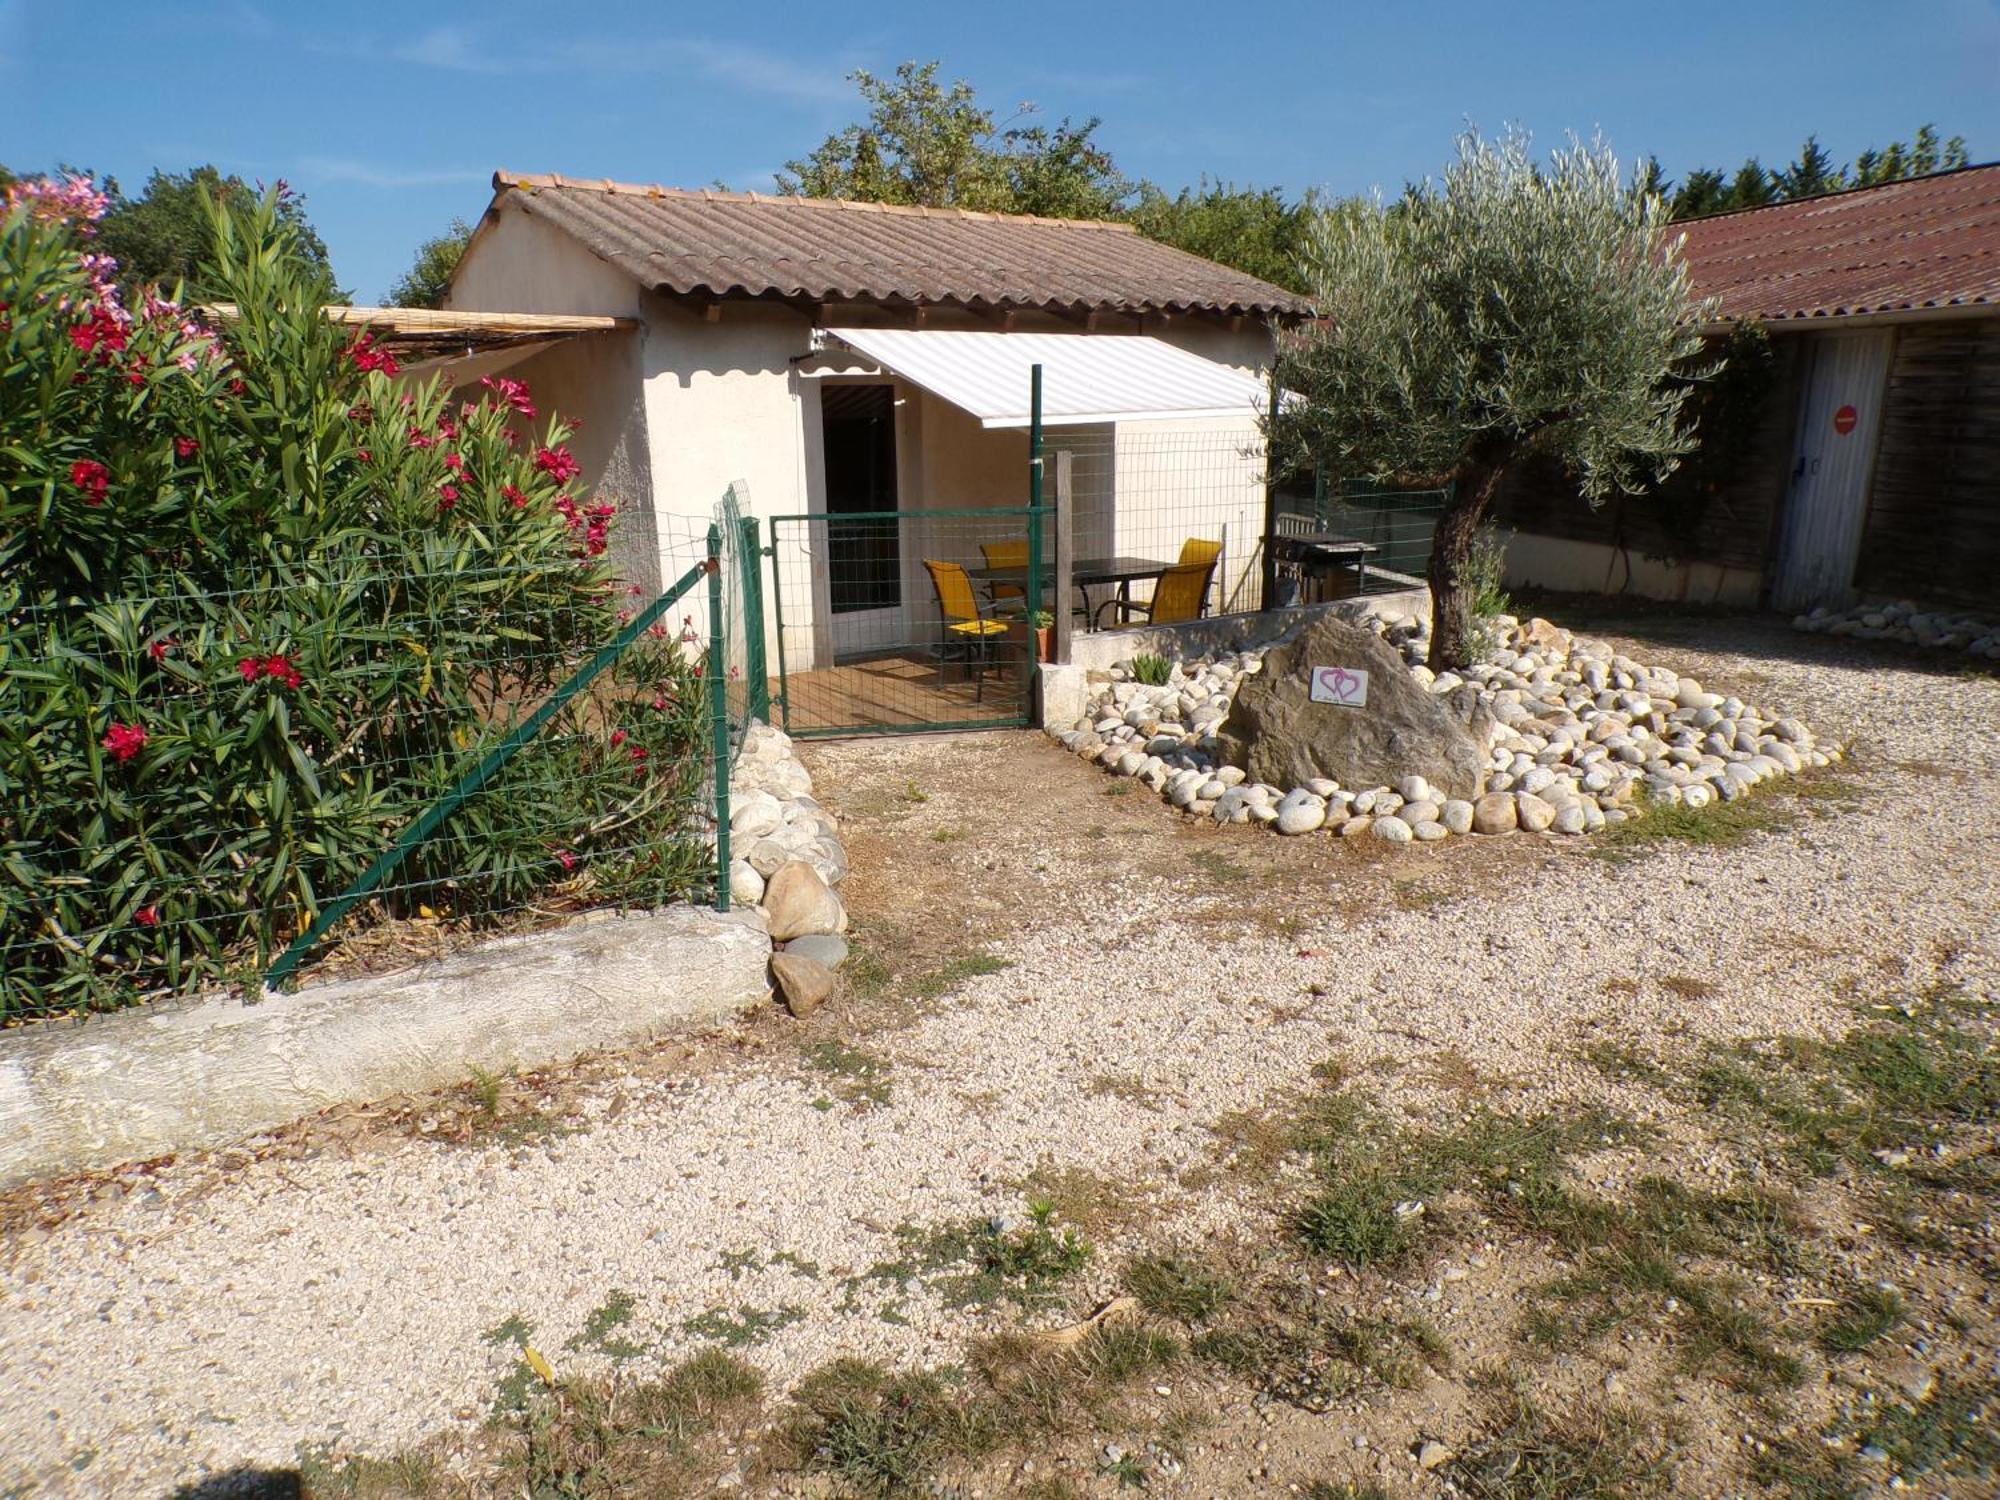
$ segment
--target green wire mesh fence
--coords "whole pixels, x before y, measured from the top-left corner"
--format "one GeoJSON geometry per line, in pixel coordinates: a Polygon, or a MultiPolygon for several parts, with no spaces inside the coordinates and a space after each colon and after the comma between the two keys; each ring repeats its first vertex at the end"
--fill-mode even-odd
{"type": "Polygon", "coordinates": [[[599,581],[584,587],[566,559],[475,569],[445,552],[413,571],[410,556],[331,555],[290,569],[278,583],[224,594],[139,596],[92,606],[0,601],[0,1019],[102,1007],[229,982],[286,981],[308,960],[337,972],[393,967],[446,950],[474,935],[550,926],[586,910],[718,897],[715,813],[728,788],[711,763],[729,725],[720,687],[733,641],[722,618],[720,570],[704,536],[664,548],[670,588],[653,597],[599,581]]]}

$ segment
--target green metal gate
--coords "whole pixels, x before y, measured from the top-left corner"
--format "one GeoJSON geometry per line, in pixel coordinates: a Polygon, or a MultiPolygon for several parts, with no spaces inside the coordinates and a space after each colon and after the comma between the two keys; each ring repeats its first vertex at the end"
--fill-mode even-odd
{"type": "Polygon", "coordinates": [[[1043,604],[1048,592],[1045,511],[1032,505],[862,511],[781,516],[770,519],[771,655],[775,656],[774,713],[787,734],[805,737],[1028,726],[1033,718],[1036,662],[1048,634],[1043,604]]]}

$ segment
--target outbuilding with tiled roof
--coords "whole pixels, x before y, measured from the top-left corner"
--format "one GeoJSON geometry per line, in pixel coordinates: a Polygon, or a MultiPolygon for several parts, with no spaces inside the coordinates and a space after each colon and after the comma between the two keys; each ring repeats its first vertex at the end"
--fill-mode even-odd
{"type": "MultiPolygon", "coordinates": [[[[1020,549],[1032,478],[1071,485],[1066,511],[1078,553],[1132,569],[1134,558],[1172,565],[1193,542],[1215,562],[1210,594],[1218,603],[1246,598],[1260,577],[1265,490],[1259,421],[1268,404],[1275,329],[1311,313],[1295,293],[1142,236],[1127,224],[664,187],[504,171],[453,276],[446,307],[459,318],[496,313],[616,319],[615,330],[551,342],[513,366],[543,407],[581,420],[574,448],[588,482],[620,506],[614,541],[624,573],[642,588],[677,572],[726,491],[765,525],[775,577],[792,580],[766,620],[789,672],[952,639],[934,565],[975,569],[1020,549]],[[1028,428],[1036,414],[1056,437],[1047,464],[1031,465],[1028,428]]],[[[1004,590],[981,592],[985,603],[1021,602],[1004,590]]],[[[1085,590],[1064,613],[1102,605],[1085,590]]]]}
{"type": "Polygon", "coordinates": [[[1528,473],[1503,497],[1501,521],[1514,529],[1509,576],[1518,583],[1807,610],[1867,598],[1904,598],[2000,612],[2000,163],[1691,220],[1676,227],[1695,293],[1710,300],[1714,327],[1754,321],[1771,336],[1772,389],[1738,463],[1695,495],[1683,484],[1667,504],[1645,497],[1617,500],[1592,512],[1556,474],[1528,473]]]}

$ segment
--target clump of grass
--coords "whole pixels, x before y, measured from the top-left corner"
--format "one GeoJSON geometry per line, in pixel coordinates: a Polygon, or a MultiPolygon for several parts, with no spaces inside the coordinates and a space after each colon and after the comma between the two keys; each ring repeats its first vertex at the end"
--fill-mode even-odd
{"type": "Polygon", "coordinates": [[[1179,1339],[1133,1320],[1121,1319],[1096,1325],[1074,1347],[1053,1348],[1028,1336],[1010,1335],[991,1340],[978,1351],[977,1365],[1002,1426],[1008,1431],[1039,1435],[1081,1433],[1129,1422],[1125,1398],[1134,1385],[1157,1378],[1182,1362],[1186,1349],[1179,1339]]]}
{"type": "Polygon", "coordinates": [[[927,1370],[894,1373],[872,1362],[845,1357],[812,1373],[799,1386],[781,1430],[802,1468],[831,1475],[864,1495],[887,1496],[920,1493],[951,1466],[974,1463],[994,1450],[1002,1436],[993,1406],[969,1390],[958,1372],[927,1370]]]}
{"type": "Polygon", "coordinates": [[[1147,1312],[1195,1326],[1210,1321],[1236,1298],[1235,1280],[1219,1270],[1191,1257],[1170,1254],[1139,1256],[1127,1266],[1124,1278],[1126,1287],[1147,1312]]]}
{"type": "Polygon", "coordinates": [[[1752,834],[1780,829],[1789,822],[1785,808],[1771,796],[1738,798],[1735,802],[1715,802],[1697,810],[1678,803],[1628,808],[1628,820],[1593,837],[1590,853],[1616,861],[1628,858],[1661,841],[1720,847],[1740,842],[1752,834]]]}
{"type": "MultiPolygon", "coordinates": [[[[324,1451],[305,1452],[300,1458],[296,1483],[276,1482],[265,1493],[272,1495],[304,1495],[316,1500],[426,1500],[442,1492],[443,1470],[435,1455],[422,1450],[385,1457],[356,1456],[337,1461],[324,1451]]],[[[173,1500],[191,1500],[201,1492],[193,1484],[173,1492],[173,1500]]]]}
{"type": "Polygon", "coordinates": [[[740,1425],[753,1416],[764,1385],[760,1373],[732,1357],[711,1349],[680,1363],[657,1383],[563,1382],[533,1400],[501,1449],[503,1480],[495,1491],[543,1496],[638,1494],[670,1496],[708,1493],[717,1455],[702,1451],[725,1426],[740,1425]]]}
{"type": "Polygon", "coordinates": [[[932,1000],[940,998],[968,980],[1004,971],[1011,966],[1011,961],[988,953],[980,952],[961,956],[923,974],[911,984],[911,992],[917,999],[932,1000]]]}
{"type": "Polygon", "coordinates": [[[1783,1348],[1768,1319],[1752,1307],[1740,1281],[1723,1272],[1697,1269],[1708,1261],[1785,1276],[1802,1269],[1802,1227],[1796,1207],[1787,1196],[1746,1188],[1713,1194],[1687,1188],[1667,1178],[1647,1177],[1623,1200],[1596,1197],[1553,1184],[1516,1195],[1503,1207],[1519,1225],[1547,1234],[1576,1260],[1576,1269],[1544,1288],[1527,1324],[1531,1338],[1549,1347],[1595,1337],[1645,1312],[1667,1316],[1681,1327],[1683,1357],[1696,1368],[1720,1358],[1753,1388],[1769,1380],[1792,1386],[1803,1376],[1801,1361],[1783,1348]]]}
{"type": "Polygon", "coordinates": [[[1828,1353],[1843,1354],[1860,1352],[1894,1329],[1904,1318],[1905,1304],[1900,1294],[1890,1286],[1863,1287],[1849,1293],[1819,1328],[1818,1342],[1828,1353]]]}
{"type": "Polygon", "coordinates": [[[1944,991],[1877,1010],[1869,1021],[1834,1042],[1787,1038],[1775,1043],[1741,1043],[1711,1052],[1688,1079],[1695,1098],[1706,1108],[1723,1109],[1771,1128],[1787,1155],[1818,1176],[1844,1165],[1881,1185],[1898,1170],[1882,1158],[1908,1153],[1908,1174],[1923,1186],[1958,1186],[1951,1167],[1932,1151],[1962,1127],[1985,1125],[2000,1117],[2000,1060],[1972,1025],[1987,1009],[1953,991],[1944,991]]]}
{"type": "Polygon", "coordinates": [[[934,842],[944,843],[960,841],[966,837],[964,830],[955,826],[945,825],[934,830],[931,836],[934,842]]]}
{"type": "Polygon", "coordinates": [[[491,1121],[497,1119],[506,1075],[491,1073],[475,1065],[468,1068],[471,1080],[471,1088],[480,1111],[491,1121]]]}
{"type": "Polygon", "coordinates": [[[1317,1254],[1357,1268],[1398,1260],[1419,1243],[1439,1197],[1456,1187],[1488,1195],[1545,1188],[1577,1151],[1603,1140],[1612,1123],[1592,1111],[1565,1120],[1554,1117],[1518,1118],[1480,1111],[1451,1131],[1433,1132],[1389,1129],[1352,1098],[1342,1112],[1351,1123],[1347,1131],[1315,1146],[1318,1185],[1295,1216],[1296,1231],[1317,1254]]]}
{"type": "Polygon", "coordinates": [[[1351,1481],[1336,1482],[1316,1479],[1307,1483],[1301,1492],[1305,1500],[1391,1500],[1390,1492],[1378,1482],[1372,1481],[1355,1482],[1351,1481]]]}
{"type": "Polygon", "coordinates": [[[1633,1414],[1617,1407],[1569,1403],[1560,1415],[1544,1410],[1518,1388],[1498,1387],[1489,1396],[1485,1429],[1450,1462],[1449,1473],[1463,1493],[1477,1500],[1630,1500],[1672,1493],[1670,1464],[1657,1434],[1633,1414]]]}
{"type": "Polygon", "coordinates": [[[1132,659],[1130,669],[1134,681],[1142,685],[1155,687],[1165,685],[1171,673],[1171,664],[1165,657],[1155,653],[1138,653],[1132,659]]]}

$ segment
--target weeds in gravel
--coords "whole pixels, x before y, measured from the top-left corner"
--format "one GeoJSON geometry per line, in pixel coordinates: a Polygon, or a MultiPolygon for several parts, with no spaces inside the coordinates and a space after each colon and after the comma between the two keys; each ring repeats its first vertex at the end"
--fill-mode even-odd
{"type": "Polygon", "coordinates": [[[879,1057],[836,1039],[807,1043],[800,1052],[808,1066],[832,1079],[839,1080],[834,1089],[845,1102],[857,1105],[886,1106],[892,1098],[891,1065],[879,1057]]]}
{"type": "Polygon", "coordinates": [[[764,1380],[754,1368],[712,1349],[690,1357],[657,1382],[633,1384],[616,1381],[563,1382],[531,1401],[502,1450],[503,1471],[512,1482],[496,1486],[495,1492],[524,1494],[537,1500],[619,1495],[675,1496],[712,1493],[714,1473],[722,1466],[717,1437],[741,1426],[756,1414],[764,1380]]]}
{"type": "Polygon", "coordinates": [[[1210,1321],[1236,1298],[1235,1278],[1196,1258],[1170,1254],[1141,1256],[1127,1265],[1123,1284],[1147,1312],[1195,1326],[1210,1321]]]}
{"type": "Polygon", "coordinates": [[[1661,843],[1685,843],[1700,846],[1722,846],[1739,842],[1752,834],[1777,830],[1788,824],[1787,808],[1770,793],[1694,809],[1677,804],[1627,809],[1632,815],[1624,822],[1591,838],[1589,854],[1615,862],[1625,861],[1661,843]]]}
{"type": "MultiPolygon", "coordinates": [[[[324,1451],[309,1451],[301,1454],[296,1480],[280,1480],[263,1489],[236,1488],[230,1492],[254,1500],[260,1496],[333,1500],[426,1500],[442,1490],[443,1471],[435,1455],[425,1451],[381,1457],[357,1456],[337,1461],[324,1451]]],[[[221,1492],[191,1486],[176,1492],[176,1498],[221,1492]]]]}
{"type": "Polygon", "coordinates": [[[1305,1500],[1391,1500],[1390,1492],[1377,1482],[1334,1482],[1322,1480],[1314,1480],[1307,1483],[1300,1492],[1305,1500]]]}
{"type": "Polygon", "coordinates": [[[1055,1206],[1045,1200],[1031,1203],[1026,1217],[976,1220],[930,1228],[906,1225],[896,1232],[904,1253],[895,1260],[878,1263],[858,1278],[904,1286],[917,1281],[932,1289],[949,1307],[990,1306],[1004,1302],[1027,1308],[1047,1306],[1061,1299],[1064,1283],[1086,1267],[1093,1250],[1077,1230],[1055,1227],[1055,1206]]]}
{"type": "Polygon", "coordinates": [[[636,1358],[645,1351],[620,1335],[616,1332],[631,1322],[635,1305],[632,1295],[621,1289],[613,1289],[602,1304],[588,1313],[582,1328],[565,1345],[566,1350],[595,1352],[618,1362],[636,1358]]]}
{"type": "Polygon", "coordinates": [[[895,1373],[869,1361],[844,1357],[808,1375],[799,1386],[779,1430],[799,1468],[829,1474],[864,1495],[893,1496],[920,1493],[950,1467],[972,1464],[996,1448],[1002,1435],[993,1407],[968,1388],[962,1373],[930,1370],[895,1373]]]}
{"type": "Polygon", "coordinates": [[[1792,1275],[1802,1267],[1804,1227],[1790,1198],[1746,1187],[1712,1195],[1661,1177],[1646,1177],[1623,1199],[1599,1197],[1552,1182],[1529,1188],[1494,1206],[1523,1228],[1546,1235],[1571,1256],[1576,1268],[1542,1289],[1526,1324],[1531,1340],[1554,1348],[1598,1336],[1644,1315],[1662,1316],[1679,1327],[1682,1357],[1695,1369],[1722,1360],[1740,1381],[1756,1390],[1768,1382],[1794,1386],[1804,1373],[1799,1359],[1785,1349],[1769,1318],[1755,1309],[1739,1277],[1702,1267],[1718,1263],[1769,1276],[1792,1275]]]}
{"type": "Polygon", "coordinates": [[[1686,1065],[1585,1053],[1601,1067],[1646,1067],[1650,1081],[1735,1122],[1783,1162],[1814,1177],[1846,1171],[1870,1200],[1882,1227],[1920,1246],[1943,1250],[1976,1229],[1984,1215],[1978,1203],[1996,1189],[1994,1157],[1982,1149],[1960,1149],[1962,1134],[2000,1120],[2000,1060],[1990,1042],[1992,1008],[1952,990],[1939,989],[1922,996],[1865,1008],[1860,1025],[1832,1042],[1793,1037],[1711,1046],[1686,1065]]]}
{"type": "Polygon", "coordinates": [[[1011,961],[991,954],[981,952],[966,955],[950,961],[919,976],[911,985],[911,992],[917,999],[932,1000],[940,998],[970,979],[995,974],[1012,967],[1011,961]]]}
{"type": "Polygon", "coordinates": [[[1477,1500],[1630,1500],[1671,1493],[1671,1469],[1660,1436],[1634,1414],[1616,1407],[1570,1402],[1560,1414],[1542,1408],[1520,1387],[1489,1381],[1485,1428],[1449,1463],[1448,1472],[1463,1493],[1477,1500]]]}
{"type": "Polygon", "coordinates": [[[687,1319],[682,1326],[686,1332],[732,1349],[755,1346],[766,1341],[777,1331],[806,1317],[804,1309],[788,1304],[767,1310],[743,1305],[732,1311],[726,1308],[714,1308],[704,1314],[687,1319]]]}
{"type": "Polygon", "coordinates": [[[1030,1173],[1015,1184],[1026,1202],[1047,1204],[1052,1208],[1055,1219],[1079,1230],[1088,1238],[1105,1238],[1148,1218],[1157,1210],[1144,1185],[1073,1165],[1059,1166],[1045,1156],[1030,1173]]]}
{"type": "Polygon", "coordinates": [[[1934,1474],[1987,1480],[2000,1473],[2000,1436],[1993,1421],[1996,1399],[1990,1386],[1974,1385],[1947,1375],[1923,1401],[1892,1400],[1858,1412],[1844,1424],[1845,1433],[1881,1455],[1893,1473],[1901,1476],[1934,1474]]]}
{"type": "Polygon", "coordinates": [[[1819,1346],[1831,1354],[1847,1354],[1860,1352],[1894,1329],[1903,1319],[1906,1309],[1902,1296],[1890,1286],[1861,1288],[1849,1293],[1838,1308],[1821,1325],[1818,1335],[1819,1346]]]}
{"type": "Polygon", "coordinates": [[[1201,849],[1190,856],[1189,863],[1216,884],[1239,885],[1248,881],[1251,872],[1247,867],[1213,851],[1201,849]]]}

